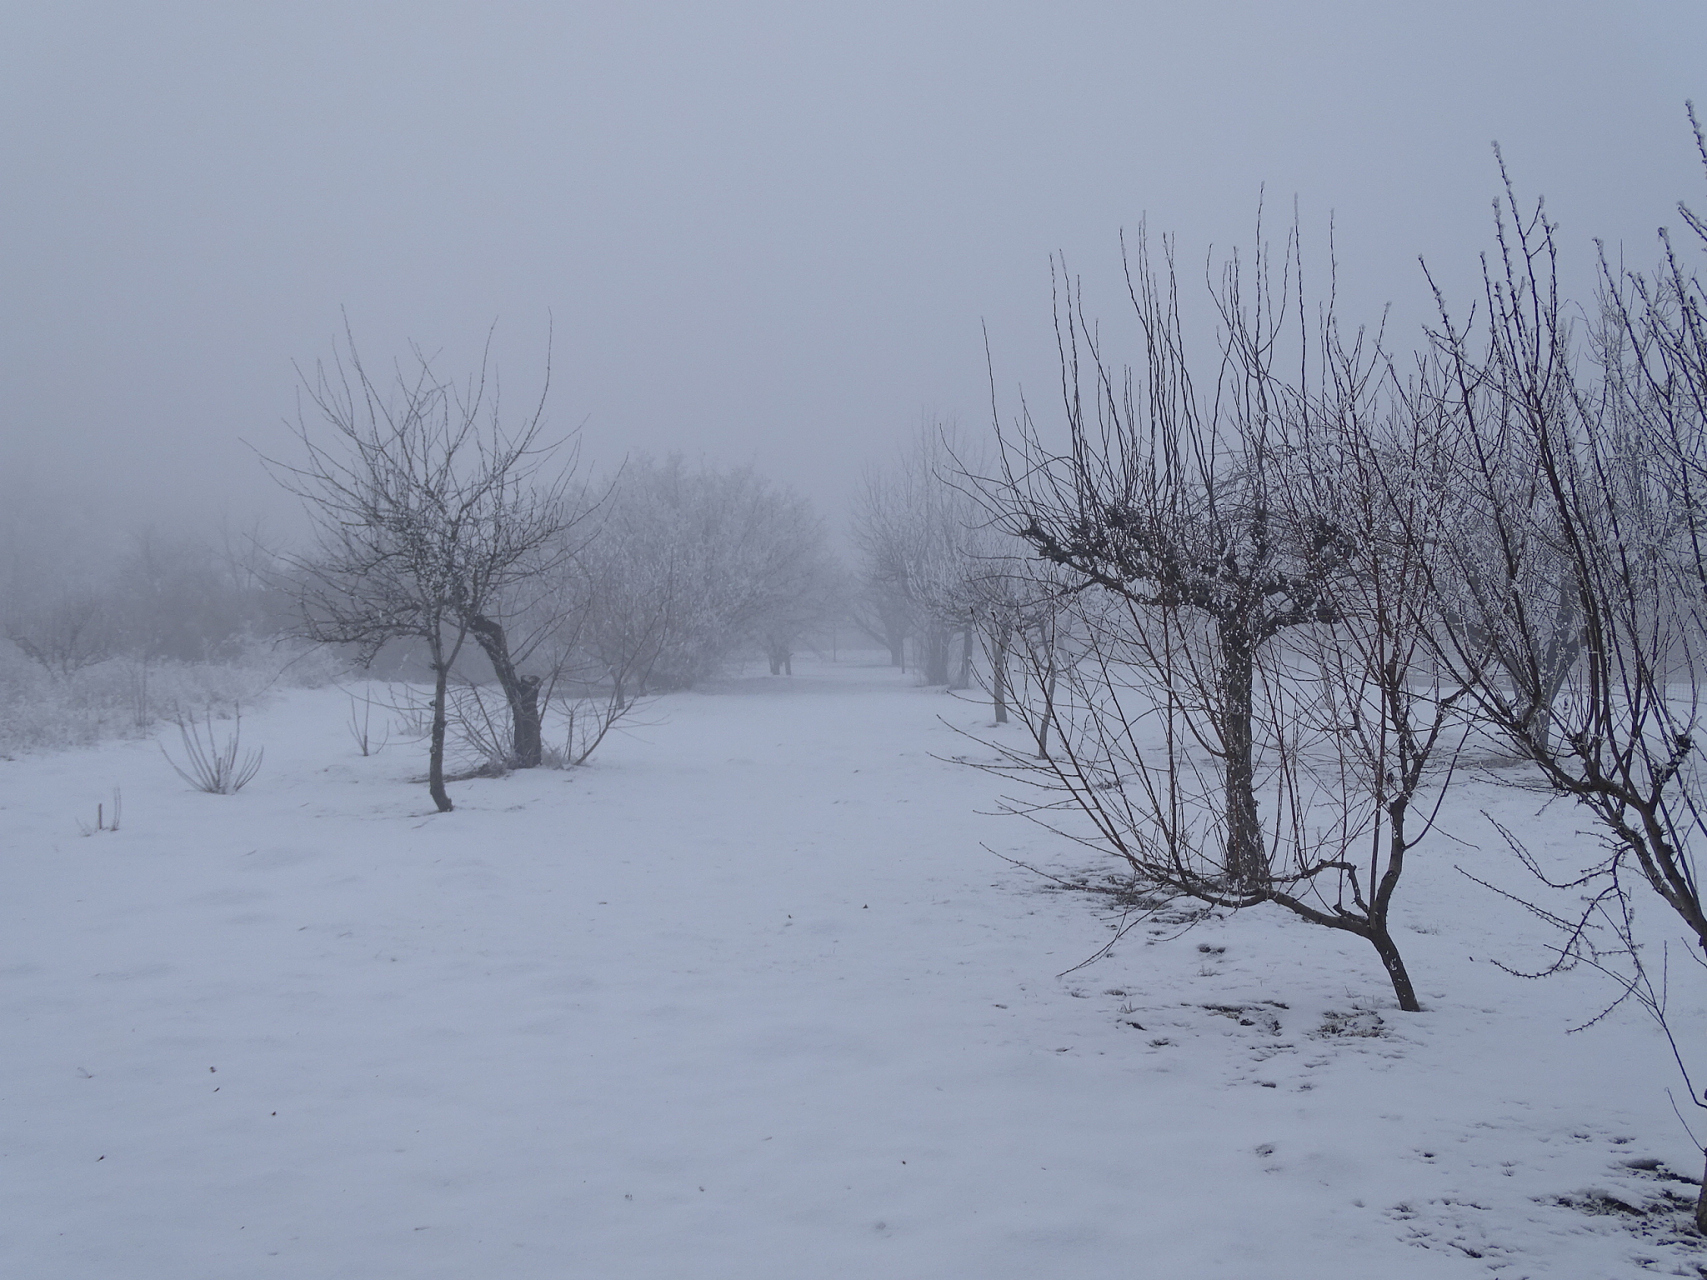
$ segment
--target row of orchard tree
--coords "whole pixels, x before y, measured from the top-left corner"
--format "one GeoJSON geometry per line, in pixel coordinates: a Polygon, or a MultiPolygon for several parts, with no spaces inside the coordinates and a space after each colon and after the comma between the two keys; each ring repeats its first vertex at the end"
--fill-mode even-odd
{"type": "Polygon", "coordinates": [[[1597,296],[1579,306],[1560,295],[1556,229],[1507,189],[1475,305],[1461,308],[1441,294],[1422,349],[1401,356],[1309,301],[1296,231],[1208,273],[1208,323],[1196,328],[1169,243],[1157,254],[1141,235],[1126,263],[1141,355],[1128,367],[1106,353],[1076,280],[1058,280],[1063,399],[1056,414],[1003,421],[988,457],[969,454],[945,431],[868,485],[858,516],[868,626],[891,639],[918,634],[927,679],[948,683],[956,635],[967,667],[979,636],[998,721],[1010,701],[1033,732],[1022,748],[998,736],[996,769],[1033,786],[1014,806],[1066,836],[1121,859],[1144,890],[1229,908],[1274,903],[1306,921],[1364,938],[1379,954],[1401,1009],[1420,1008],[1389,919],[1404,870],[1472,757],[1573,803],[1597,836],[1586,851],[1536,847],[1504,832],[1531,889],[1487,871],[1558,929],[1550,969],[1586,963],[1615,978],[1614,1000],[1637,999],[1668,1029],[1663,940],[1679,931],[1698,963],[1707,949],[1698,860],[1707,838],[1703,685],[1707,678],[1707,301],[1696,254],[1707,248],[1707,222],[1680,205],[1689,244],[1664,236],[1658,269],[1636,273],[1601,259],[1597,296]]]}
{"type": "Polygon", "coordinates": [[[417,353],[412,365],[373,377],[352,343],[305,377],[293,456],[265,460],[274,477],[303,502],[311,535],[292,549],[272,545],[256,528],[212,540],[142,533],[116,558],[102,549],[80,558],[49,533],[26,526],[0,533],[0,709],[14,710],[26,692],[14,677],[32,672],[60,702],[84,702],[125,684],[124,724],[144,730],[179,690],[159,678],[162,663],[203,670],[246,660],[259,669],[292,659],[268,646],[283,637],[342,650],[361,667],[404,675],[395,706],[430,739],[431,794],[446,809],[446,740],[480,771],[583,762],[639,698],[706,680],[733,658],[759,651],[779,673],[822,635],[841,606],[841,576],[819,519],[806,502],[750,470],[632,457],[604,477],[582,467],[573,442],[545,438],[540,402],[520,421],[506,421],[483,370],[460,384],[417,353]],[[411,682],[424,666],[433,690],[424,700],[411,682]]]}
{"type": "Polygon", "coordinates": [[[1042,713],[1058,680],[1059,628],[1070,623],[1065,579],[1035,556],[990,509],[987,494],[990,453],[951,423],[927,423],[895,460],[868,469],[853,502],[851,535],[861,558],[860,574],[847,606],[854,626],[888,650],[893,665],[906,666],[909,655],[922,683],[964,691],[980,680],[987,686],[997,724],[1008,724],[1010,707],[1041,713],[1028,719],[1041,751],[1046,751],[1052,717],[1042,713]],[[1042,702],[1027,701],[1025,690],[1034,688],[1042,702]]]}
{"type": "Polygon", "coordinates": [[[839,583],[820,520],[805,502],[745,468],[724,470],[632,457],[609,479],[588,478],[572,443],[548,442],[543,433],[543,397],[521,421],[506,424],[484,369],[462,384],[446,380],[419,353],[407,372],[385,381],[371,376],[351,341],[337,359],[304,378],[311,414],[297,419],[298,457],[267,462],[272,475],[303,501],[317,534],[310,548],[285,558],[284,572],[304,636],[350,648],[367,664],[389,646],[410,645],[420,654],[433,683],[429,708],[429,788],[439,810],[451,809],[445,778],[446,739],[454,724],[500,768],[533,768],[547,758],[546,721],[555,706],[563,736],[557,759],[579,764],[646,692],[685,688],[711,675],[736,653],[758,645],[777,671],[788,669],[794,649],[826,624],[839,583]],[[480,689],[488,671],[503,701],[496,713],[480,689]]]}

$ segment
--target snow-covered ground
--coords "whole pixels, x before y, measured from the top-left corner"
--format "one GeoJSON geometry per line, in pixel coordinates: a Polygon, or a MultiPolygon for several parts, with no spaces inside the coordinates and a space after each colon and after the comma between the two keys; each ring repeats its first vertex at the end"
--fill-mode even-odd
{"type": "Polygon", "coordinates": [[[1586,974],[1526,984],[1488,962],[1526,956],[1523,914],[1450,869],[1468,859],[1503,869],[1481,809],[1568,839],[1571,814],[1534,815],[1540,797],[1481,786],[1455,802],[1448,826],[1488,854],[1440,841],[1423,851],[1400,894],[1400,935],[1428,1012],[1398,1014],[1370,948],[1273,913],[1138,927],[1101,960],[1073,969],[1110,939],[1108,904],[1013,867],[990,850],[1063,874],[1085,870],[1085,858],[1017,819],[992,816],[998,781],[946,758],[980,754],[952,725],[991,735],[987,708],[927,691],[883,667],[821,664],[792,679],[755,676],[663,700],[588,767],[453,785],[454,814],[431,814],[416,744],[361,758],[344,728],[349,703],[337,690],[289,693],[244,721],[244,739],[267,749],[259,778],[234,798],[192,792],[149,742],[0,762],[0,1275],[22,1277],[458,1277],[968,1277],[1337,1277],[1694,1275],[1706,1255],[1671,1231],[1677,1216],[1621,1213],[1693,1187],[1630,1162],[1700,1172],[1667,1098],[1669,1052],[1636,1010],[1567,1036],[1604,991],[1586,974]],[[116,786],[124,793],[121,830],[81,836],[116,786]]]}

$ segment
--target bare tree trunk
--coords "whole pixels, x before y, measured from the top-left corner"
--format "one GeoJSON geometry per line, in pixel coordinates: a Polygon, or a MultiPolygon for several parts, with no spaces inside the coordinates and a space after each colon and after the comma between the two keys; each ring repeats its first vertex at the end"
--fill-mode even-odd
{"type": "Polygon", "coordinates": [[[452,811],[453,805],[446,790],[444,775],[444,754],[447,725],[447,688],[451,661],[444,655],[441,641],[432,644],[435,686],[433,699],[429,762],[429,792],[440,813],[452,811]]]}
{"type": "Polygon", "coordinates": [[[1390,979],[1400,1009],[1407,1012],[1419,1012],[1421,1007],[1416,997],[1412,983],[1401,955],[1387,928],[1384,918],[1378,923],[1371,923],[1366,936],[1376,950],[1390,979]]]}
{"type": "Polygon", "coordinates": [[[997,629],[992,656],[992,695],[995,723],[1005,725],[1008,721],[1007,694],[1007,664],[1011,631],[1005,626],[997,629]]]}
{"type": "MultiPolygon", "coordinates": [[[[1408,973],[1388,926],[1391,901],[1398,884],[1412,840],[1407,833],[1407,821],[1412,797],[1423,776],[1422,766],[1427,752],[1417,752],[1414,747],[1400,751],[1399,792],[1386,806],[1389,825],[1387,866],[1372,894],[1366,914],[1369,922],[1368,936],[1389,975],[1401,1011],[1419,1012],[1420,1008],[1408,973]]],[[[1387,677],[1389,688],[1381,692],[1390,707],[1400,700],[1395,694],[1396,664],[1387,677]]]]}
{"type": "Polygon", "coordinates": [[[934,624],[927,631],[925,638],[924,683],[928,685],[949,685],[949,652],[951,636],[949,631],[934,624]]]}
{"type": "Polygon", "coordinates": [[[964,690],[970,688],[972,677],[974,641],[974,625],[969,621],[962,633],[962,650],[959,671],[950,687],[956,690],[964,690]]]}
{"type": "Polygon", "coordinates": [[[1222,620],[1219,626],[1222,655],[1219,725],[1225,773],[1226,837],[1225,871],[1233,888],[1241,892],[1261,891],[1268,881],[1263,835],[1254,790],[1253,735],[1253,701],[1254,659],[1252,638],[1237,620],[1222,620]]]}
{"type": "Polygon", "coordinates": [[[1388,929],[1386,900],[1373,904],[1367,915],[1360,919],[1346,911],[1328,912],[1288,893],[1276,891],[1272,896],[1273,901],[1309,921],[1366,939],[1376,950],[1390,981],[1399,1007],[1406,1012],[1420,1012],[1421,1008],[1402,956],[1388,929]]]}
{"type": "Polygon", "coordinates": [[[516,768],[538,767],[543,757],[542,718],[539,703],[540,678],[536,676],[524,676],[519,680],[511,700],[513,720],[513,741],[516,768]]]}
{"type": "Polygon", "coordinates": [[[1551,704],[1538,701],[1527,708],[1521,722],[1522,741],[1527,744],[1526,750],[1542,758],[1546,758],[1551,755],[1553,716],[1551,704]]]}

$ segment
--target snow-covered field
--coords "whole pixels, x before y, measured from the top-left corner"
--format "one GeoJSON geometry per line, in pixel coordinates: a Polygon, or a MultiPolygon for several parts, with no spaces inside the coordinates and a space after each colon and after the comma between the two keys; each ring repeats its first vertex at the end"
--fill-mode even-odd
{"type": "Polygon", "coordinates": [[[453,785],[454,814],[431,814],[416,744],[359,756],[338,690],[287,693],[244,721],[244,739],[267,749],[259,778],[234,798],[192,792],[149,742],[0,761],[0,1197],[0,1276],[44,1278],[782,1277],[1594,1277],[1695,1273],[1707,1254],[1673,1233],[1676,1214],[1634,1217],[1699,1163],[1667,1100],[1669,1051],[1636,1010],[1567,1036],[1605,990],[1585,974],[1526,984],[1488,962],[1534,954],[1522,913],[1451,870],[1466,860],[1506,873],[1482,807],[1540,838],[1569,838],[1571,819],[1522,792],[1479,786],[1455,802],[1447,826],[1486,854],[1441,840],[1424,849],[1401,892],[1399,933],[1428,1012],[1398,1014],[1371,949],[1270,912],[1134,929],[1107,957],[1067,973],[1111,938],[1106,900],[1056,889],[989,850],[1064,874],[1086,870],[1084,855],[993,809],[997,780],[946,758],[979,753],[952,725],[990,734],[988,711],[874,666],[821,664],[791,679],[754,676],[664,699],[588,767],[453,785]],[[121,830],[81,836],[117,786],[124,793],[121,830]]]}

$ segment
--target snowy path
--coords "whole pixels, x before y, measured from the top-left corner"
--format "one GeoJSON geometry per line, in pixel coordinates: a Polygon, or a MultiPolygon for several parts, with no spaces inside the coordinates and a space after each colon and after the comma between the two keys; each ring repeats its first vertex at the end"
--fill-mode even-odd
{"type": "MultiPolygon", "coordinates": [[[[1351,944],[1256,913],[1145,947],[1140,931],[1109,959],[1058,980],[1108,936],[1082,896],[1046,893],[979,845],[1066,865],[1034,829],[990,816],[992,779],[933,757],[970,749],[937,718],[982,727],[986,714],[878,670],[839,667],[789,681],[759,677],[657,703],[656,723],[611,746],[590,769],[460,784],[455,814],[429,817],[414,746],[360,759],[339,726],[347,706],[336,692],[292,694],[244,727],[268,752],[259,780],[232,799],[189,793],[148,743],[0,764],[6,890],[0,950],[1,1275],[25,1277],[1065,1277],[1607,1276],[1639,1273],[1634,1237],[1539,1198],[1593,1187],[1642,1189],[1619,1157],[1653,1155],[1695,1172],[1665,1103],[1653,1035],[1636,1019],[1568,1040],[1570,986],[1518,987],[1475,955],[1489,920],[1429,910],[1422,876],[1407,946],[1432,1012],[1401,1022],[1368,955],[1351,944]],[[1329,1012],[1385,1011],[1386,1036],[1313,1039],[1329,1012]],[[126,800],[122,831],[79,839],[75,820],[119,784],[126,800]],[[1242,1019],[1207,1007],[1277,1001],[1242,1019]]],[[[1652,1248],[1660,1274],[1685,1255],[1652,1248]]]]}

